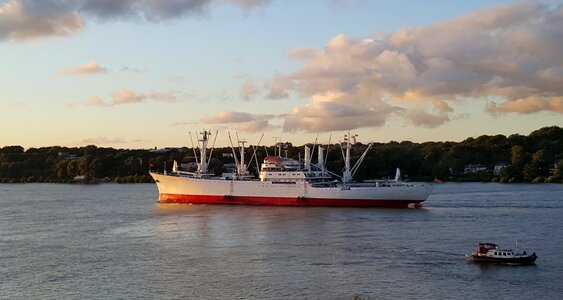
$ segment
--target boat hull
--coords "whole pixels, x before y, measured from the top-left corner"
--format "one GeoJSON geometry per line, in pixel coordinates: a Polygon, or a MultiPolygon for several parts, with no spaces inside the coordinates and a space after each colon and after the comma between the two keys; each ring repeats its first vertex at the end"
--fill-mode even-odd
{"type": "Polygon", "coordinates": [[[500,264],[523,265],[529,265],[534,264],[537,258],[536,254],[531,254],[533,255],[516,257],[506,258],[501,258],[482,256],[472,255],[471,258],[472,262],[476,263],[491,264],[500,264]]]}
{"type": "Polygon", "coordinates": [[[242,205],[269,205],[292,206],[323,206],[346,207],[383,207],[394,208],[421,207],[424,200],[399,200],[377,199],[370,200],[362,199],[341,199],[319,198],[312,198],[264,197],[232,196],[202,195],[188,195],[160,194],[159,201],[163,203],[184,203],[207,204],[242,205]]]}
{"type": "Polygon", "coordinates": [[[395,208],[420,207],[430,194],[432,185],[408,185],[397,187],[353,187],[346,189],[338,187],[313,187],[306,182],[280,183],[256,181],[246,181],[193,178],[150,173],[159,188],[159,201],[165,203],[227,204],[238,205],[270,205],[293,206],[326,206],[349,207],[382,207],[395,208]]]}

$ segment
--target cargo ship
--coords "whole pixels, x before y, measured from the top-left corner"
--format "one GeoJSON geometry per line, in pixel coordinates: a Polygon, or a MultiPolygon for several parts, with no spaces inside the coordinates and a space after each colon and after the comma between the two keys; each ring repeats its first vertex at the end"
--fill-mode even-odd
{"type": "MultiPolygon", "coordinates": [[[[303,161],[282,156],[281,146],[274,156],[266,156],[259,168],[258,179],[251,175],[245,162],[245,141],[238,141],[239,156],[237,154],[230,135],[232,154],[235,161],[236,170],[218,176],[209,172],[208,168],[213,149],[207,155],[211,132],[203,131],[198,142],[199,155],[192,140],[192,146],[196,160],[197,170],[189,171],[181,169],[175,161],[171,172],[164,172],[149,171],[159,190],[159,202],[172,203],[251,205],[315,206],[356,207],[420,208],[431,192],[433,184],[404,182],[398,168],[394,178],[360,182],[354,182],[353,177],[371,146],[371,143],[352,167],[350,160],[350,152],[355,136],[346,135],[340,145],[344,158],[345,166],[342,175],[331,173],[325,167],[326,157],[324,147],[318,145],[318,158],[316,163],[312,164],[311,153],[315,149],[305,145],[303,161]]],[[[255,146],[254,153],[249,161],[254,160],[258,166],[255,146]]]]}

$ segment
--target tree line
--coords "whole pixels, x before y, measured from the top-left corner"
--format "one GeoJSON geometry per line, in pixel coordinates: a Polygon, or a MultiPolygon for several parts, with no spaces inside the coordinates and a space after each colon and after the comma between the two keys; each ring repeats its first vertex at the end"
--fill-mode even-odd
{"type": "MultiPolygon", "coordinates": [[[[562,183],[563,178],[561,173],[563,168],[563,129],[556,125],[535,130],[527,136],[516,134],[508,136],[500,135],[489,136],[485,135],[475,138],[468,138],[460,142],[435,142],[415,143],[408,141],[373,144],[356,174],[354,179],[361,180],[394,176],[396,168],[400,168],[404,178],[411,180],[431,181],[435,178],[453,181],[544,182],[562,183]],[[479,165],[478,171],[467,171],[469,165],[479,165]],[[496,166],[498,172],[493,172],[496,166]]],[[[122,183],[153,182],[148,173],[150,168],[161,173],[165,169],[170,172],[174,161],[183,164],[192,164],[195,160],[192,148],[168,149],[162,152],[149,150],[104,148],[91,145],[83,147],[63,147],[57,146],[25,149],[20,146],[7,146],[0,148],[0,183],[31,182],[55,182],[59,183],[80,182],[113,182],[122,183]]],[[[210,161],[210,169],[218,175],[226,171],[228,166],[234,163],[232,156],[224,155],[232,153],[231,148],[216,148],[210,161]]],[[[339,144],[333,144],[328,146],[326,168],[337,174],[342,172],[344,162],[339,144]]],[[[296,147],[286,142],[283,151],[289,157],[298,159],[303,157],[303,146],[296,147]]],[[[368,145],[356,143],[351,150],[352,163],[360,157],[368,145]]],[[[274,147],[257,147],[256,156],[260,163],[265,157],[274,153],[274,147]]],[[[253,162],[247,162],[252,172],[257,173],[258,169],[253,162]]],[[[254,152],[250,147],[246,149],[245,157],[250,158],[254,152]]],[[[317,162],[314,154],[313,163],[317,162]]]]}

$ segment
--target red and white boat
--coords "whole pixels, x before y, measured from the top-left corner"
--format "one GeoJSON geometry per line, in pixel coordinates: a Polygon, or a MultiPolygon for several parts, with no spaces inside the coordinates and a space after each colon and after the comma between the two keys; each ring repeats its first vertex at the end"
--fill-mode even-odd
{"type": "Polygon", "coordinates": [[[371,146],[370,144],[366,150],[354,166],[350,168],[350,154],[351,144],[349,136],[345,136],[345,141],[341,145],[345,157],[345,167],[342,177],[331,173],[323,166],[326,159],[323,147],[318,147],[318,163],[311,164],[311,149],[305,145],[305,153],[303,162],[281,156],[281,147],[278,156],[269,156],[264,159],[257,179],[250,175],[244,157],[244,141],[239,141],[240,151],[240,163],[233,147],[233,154],[237,167],[237,171],[219,176],[208,173],[207,147],[211,133],[204,131],[200,140],[201,150],[199,156],[194,152],[198,169],[194,172],[181,171],[175,162],[172,172],[168,173],[149,172],[159,188],[159,202],[220,204],[267,205],[302,206],[379,207],[391,207],[395,208],[408,207],[421,207],[432,191],[432,184],[418,184],[401,181],[399,169],[394,179],[378,180],[360,183],[356,183],[351,179],[371,146]],[[341,180],[333,180],[334,176],[341,180]]]}
{"type": "Polygon", "coordinates": [[[491,243],[479,243],[478,246],[477,251],[472,253],[471,255],[466,255],[469,260],[476,263],[489,263],[500,264],[523,265],[530,265],[535,263],[537,256],[535,252],[530,255],[526,253],[526,250],[522,253],[518,252],[518,244],[516,244],[516,251],[509,249],[500,249],[497,244],[491,243]]]}

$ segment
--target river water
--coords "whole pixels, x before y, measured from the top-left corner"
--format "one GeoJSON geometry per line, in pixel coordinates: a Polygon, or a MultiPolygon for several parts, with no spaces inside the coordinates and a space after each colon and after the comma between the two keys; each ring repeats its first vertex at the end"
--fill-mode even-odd
{"type": "Polygon", "coordinates": [[[563,299],[563,185],[511,185],[471,183],[435,185],[434,192],[422,209],[383,209],[231,206],[171,204],[157,204],[157,186],[150,184],[117,185],[0,184],[0,299],[83,299],[87,298],[166,299],[353,299],[355,295],[367,299],[563,299]],[[520,247],[539,256],[535,266],[480,266],[466,262],[464,254],[473,250],[480,241],[490,241],[511,248],[517,240],[520,247]]]}

